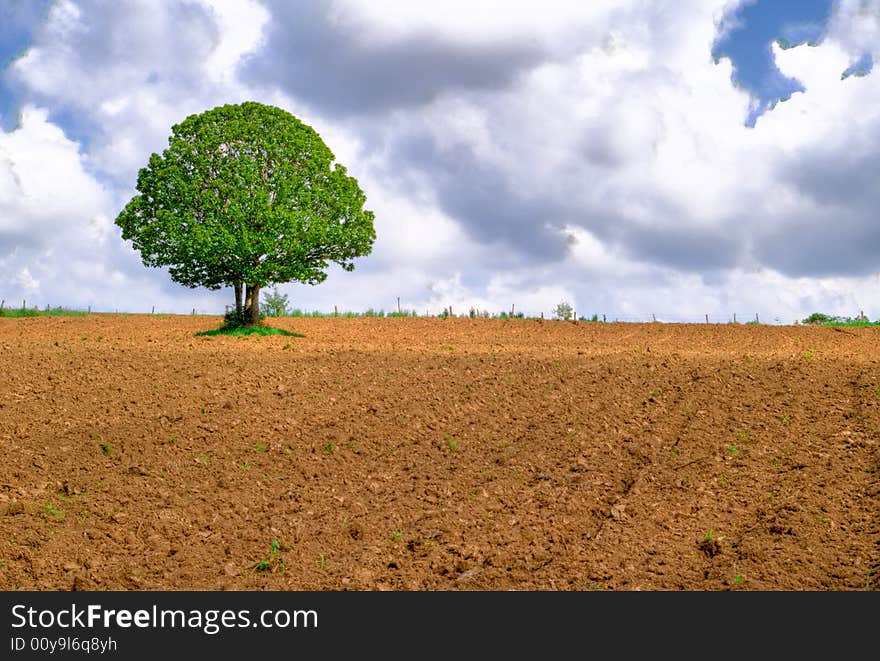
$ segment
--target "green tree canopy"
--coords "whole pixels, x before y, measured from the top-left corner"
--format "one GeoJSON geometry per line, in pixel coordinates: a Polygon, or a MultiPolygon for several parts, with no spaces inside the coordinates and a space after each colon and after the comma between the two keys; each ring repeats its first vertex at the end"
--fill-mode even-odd
{"type": "Polygon", "coordinates": [[[130,200],[115,221],[148,267],[168,267],[173,281],[191,287],[235,287],[237,313],[249,324],[259,323],[259,289],[270,284],[297,281],[316,285],[324,280],[331,261],[351,272],[354,258],[370,254],[375,237],[372,212],[364,209],[366,196],[314,130],[281,108],[248,102],[237,105],[225,105],[189,117],[173,127],[168,146],[161,154],[152,154],[146,167],[140,170],[137,181],[138,194],[130,200]],[[242,302],[242,284],[247,288],[242,302]]]}

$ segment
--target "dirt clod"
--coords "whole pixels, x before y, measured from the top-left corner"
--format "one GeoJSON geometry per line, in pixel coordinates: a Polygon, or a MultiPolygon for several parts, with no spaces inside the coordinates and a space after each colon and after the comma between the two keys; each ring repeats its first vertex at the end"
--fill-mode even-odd
{"type": "Polygon", "coordinates": [[[712,558],[721,553],[721,547],[720,542],[716,539],[704,539],[700,542],[699,547],[700,551],[710,558],[712,558]]]}

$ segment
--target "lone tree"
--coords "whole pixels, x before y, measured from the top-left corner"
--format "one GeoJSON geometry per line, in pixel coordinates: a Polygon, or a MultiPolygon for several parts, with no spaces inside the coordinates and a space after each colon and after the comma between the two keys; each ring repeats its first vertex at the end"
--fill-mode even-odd
{"type": "Polygon", "coordinates": [[[189,117],[173,127],[168,146],[161,154],[152,154],[146,167],[140,170],[137,181],[138,194],[130,200],[115,221],[148,267],[168,267],[172,280],[186,286],[216,289],[229,285],[235,289],[235,321],[246,326],[260,324],[260,289],[270,284],[294,281],[317,285],[328,277],[325,271],[330,261],[351,272],[354,258],[370,254],[375,237],[372,212],[363,208],[366,198],[355,179],[349,175],[315,131],[281,108],[247,102],[237,105],[225,105],[189,117]]]}
{"type": "Polygon", "coordinates": [[[573,315],[573,308],[568,302],[564,301],[558,304],[554,310],[554,314],[557,319],[564,320],[571,320],[573,315]]]}
{"type": "Polygon", "coordinates": [[[264,299],[261,305],[261,315],[271,317],[281,317],[289,314],[288,301],[288,295],[280,293],[276,287],[269,293],[263,293],[264,299]]]}

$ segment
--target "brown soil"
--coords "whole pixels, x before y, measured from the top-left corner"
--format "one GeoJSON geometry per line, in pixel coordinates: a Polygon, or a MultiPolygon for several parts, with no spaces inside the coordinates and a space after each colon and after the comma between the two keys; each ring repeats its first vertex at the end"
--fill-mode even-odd
{"type": "Polygon", "coordinates": [[[94,315],[81,318],[0,319],[0,588],[8,590],[177,590],[190,589],[283,590],[641,590],[876,590],[880,584],[880,329],[542,322],[527,320],[356,319],[286,319],[272,322],[307,337],[194,337],[195,331],[217,327],[218,318],[94,315]]]}

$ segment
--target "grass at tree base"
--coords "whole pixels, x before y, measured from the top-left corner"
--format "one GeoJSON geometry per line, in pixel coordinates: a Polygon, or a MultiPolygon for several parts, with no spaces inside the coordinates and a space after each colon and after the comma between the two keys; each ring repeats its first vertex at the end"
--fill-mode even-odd
{"type": "Polygon", "coordinates": [[[216,336],[220,335],[240,337],[253,335],[264,336],[269,336],[276,335],[298,337],[305,337],[304,335],[278,328],[259,325],[261,326],[254,326],[222,327],[218,329],[196,332],[196,336],[216,336]]]}

